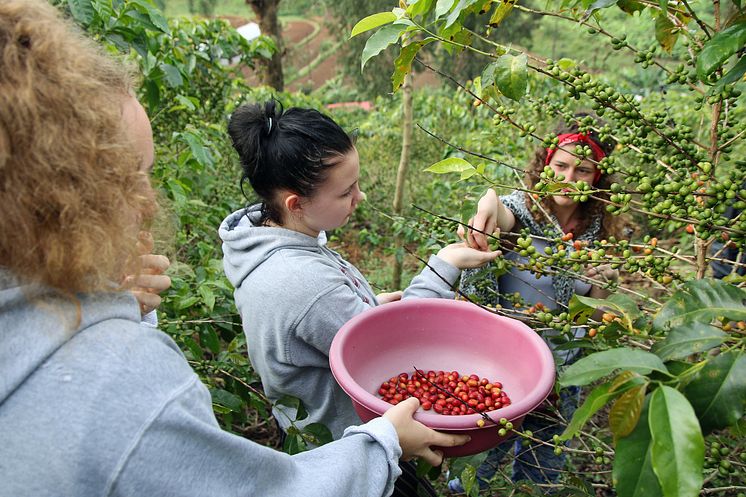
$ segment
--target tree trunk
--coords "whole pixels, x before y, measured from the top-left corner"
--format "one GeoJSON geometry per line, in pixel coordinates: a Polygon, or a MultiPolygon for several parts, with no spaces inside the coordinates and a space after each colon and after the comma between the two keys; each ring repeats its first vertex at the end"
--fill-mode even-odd
{"type": "Polygon", "coordinates": [[[282,65],[282,57],[284,49],[280,27],[278,20],[278,12],[280,0],[246,0],[246,2],[252,9],[256,16],[262,34],[272,37],[277,46],[277,50],[269,60],[265,59],[261,59],[262,71],[262,82],[278,91],[284,91],[284,81],[282,65]]]}
{"type": "MultiPolygon", "coordinates": [[[[406,175],[409,164],[412,141],[413,124],[412,74],[410,71],[405,77],[402,88],[402,109],[403,113],[402,128],[402,144],[399,167],[398,166],[395,194],[393,204],[393,210],[395,215],[401,215],[403,201],[406,175]]],[[[401,280],[403,265],[403,256],[398,255],[395,260],[392,279],[392,288],[397,289],[401,288],[401,280]]],[[[402,243],[400,238],[397,238],[397,248],[396,253],[401,254],[402,250],[402,243]]]]}

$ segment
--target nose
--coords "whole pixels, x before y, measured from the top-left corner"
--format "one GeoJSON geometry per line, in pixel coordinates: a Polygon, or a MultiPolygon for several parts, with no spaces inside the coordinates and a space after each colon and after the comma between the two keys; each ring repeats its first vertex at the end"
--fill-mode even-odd
{"type": "Polygon", "coordinates": [[[354,197],[354,206],[356,206],[361,202],[366,199],[366,194],[362,191],[360,190],[359,186],[355,186],[356,190],[354,197]]]}
{"type": "Polygon", "coordinates": [[[577,173],[574,167],[570,167],[565,173],[565,178],[566,182],[574,182],[576,181],[577,173]]]}

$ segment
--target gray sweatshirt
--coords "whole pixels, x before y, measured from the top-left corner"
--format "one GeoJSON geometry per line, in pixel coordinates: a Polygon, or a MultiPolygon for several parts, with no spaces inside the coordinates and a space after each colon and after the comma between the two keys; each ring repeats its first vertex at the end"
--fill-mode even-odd
{"type": "Polygon", "coordinates": [[[82,296],[78,305],[40,288],[18,287],[6,272],[0,271],[0,497],[177,496],[181,497],[234,496],[388,496],[399,473],[398,460],[401,453],[393,426],[383,418],[347,431],[340,441],[291,457],[221,430],[213,414],[210,393],[197,377],[173,341],[163,333],[140,324],[140,313],[134,298],[126,293],[82,296]]]}
{"type": "MultiPolygon", "coordinates": [[[[328,358],[331,341],[341,326],[356,315],[378,304],[374,292],[360,272],[337,253],[326,246],[326,236],[322,233],[316,238],[284,228],[256,226],[260,208],[256,205],[231,214],[221,224],[219,234],[223,242],[224,264],[226,275],[235,288],[235,301],[241,315],[251,361],[261,378],[265,393],[274,402],[287,394],[300,399],[309,413],[308,417],[295,425],[302,427],[312,423],[322,423],[330,429],[335,439],[340,437],[346,427],[360,423],[349,398],[336,383],[331,373],[328,358]]],[[[435,270],[427,268],[413,280],[404,293],[404,298],[417,297],[454,298],[451,287],[460,275],[460,270],[437,257],[431,257],[428,264],[435,270]]],[[[295,418],[295,410],[277,405],[273,414],[285,430],[295,418]]]]}

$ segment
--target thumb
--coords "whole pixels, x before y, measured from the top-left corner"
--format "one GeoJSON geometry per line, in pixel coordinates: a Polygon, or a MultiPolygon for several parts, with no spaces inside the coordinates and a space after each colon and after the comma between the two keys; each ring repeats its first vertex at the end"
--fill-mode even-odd
{"type": "Polygon", "coordinates": [[[411,397],[407,399],[398,404],[404,406],[404,411],[408,417],[412,417],[419,407],[420,405],[419,400],[415,397],[411,397]]]}

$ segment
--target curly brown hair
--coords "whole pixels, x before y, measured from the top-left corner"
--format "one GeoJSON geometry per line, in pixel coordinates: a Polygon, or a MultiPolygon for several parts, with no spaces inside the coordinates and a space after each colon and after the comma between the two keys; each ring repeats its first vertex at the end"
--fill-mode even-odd
{"type": "Polygon", "coordinates": [[[132,73],[86,38],[53,7],[43,0],[3,0],[0,4],[0,204],[2,208],[0,219],[0,265],[25,282],[43,283],[66,293],[87,292],[106,289],[119,282],[128,263],[134,259],[138,228],[135,218],[148,223],[156,208],[146,171],[140,169],[141,158],[122,122],[122,104],[132,90],[132,73]]]}
{"type": "MultiPolygon", "coordinates": [[[[623,237],[626,221],[621,217],[608,214],[605,209],[605,203],[595,198],[591,198],[587,201],[579,204],[581,221],[577,227],[575,235],[578,236],[585,232],[595,215],[602,215],[601,238],[612,236],[619,238],[623,237]]],[[[546,166],[547,148],[541,147],[535,151],[534,158],[525,171],[525,181],[528,189],[533,190],[540,179],[540,175],[546,166]]],[[[584,113],[576,113],[572,122],[562,124],[555,130],[555,134],[570,134],[579,132],[579,121],[590,114],[584,113]]],[[[588,137],[598,144],[607,156],[615,150],[616,142],[612,140],[602,141],[597,132],[593,129],[588,133],[588,137]]],[[[611,184],[616,181],[613,175],[602,173],[598,180],[594,183],[594,187],[599,189],[608,190],[611,184]]],[[[551,195],[543,198],[540,205],[548,212],[554,212],[554,203],[551,195]]],[[[535,219],[540,222],[544,221],[543,214],[540,210],[533,213],[535,219]]],[[[609,195],[604,192],[600,192],[593,195],[608,200],[609,195]]],[[[527,197],[527,205],[532,205],[533,199],[527,197]]]]}

